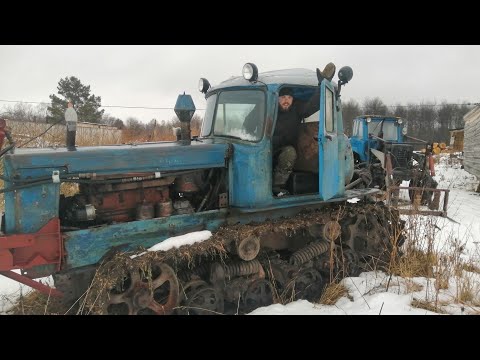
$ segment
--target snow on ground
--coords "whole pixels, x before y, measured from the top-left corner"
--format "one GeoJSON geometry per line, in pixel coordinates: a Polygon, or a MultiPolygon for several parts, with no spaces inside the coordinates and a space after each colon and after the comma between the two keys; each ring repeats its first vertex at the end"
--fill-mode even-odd
{"type": "MultiPolygon", "coordinates": [[[[5,313],[11,306],[15,304],[16,300],[21,296],[26,294],[32,291],[32,288],[28,287],[2,275],[0,275],[0,314],[5,313]]],[[[53,286],[53,279],[52,276],[35,280],[41,282],[50,286],[53,286]]],[[[21,272],[18,270],[12,270],[17,273],[21,272]]]]}
{"type": "MultiPolygon", "coordinates": [[[[429,279],[422,277],[416,277],[408,279],[396,276],[391,277],[384,272],[363,272],[359,277],[348,277],[342,280],[342,284],[348,289],[348,296],[341,297],[334,305],[315,304],[304,300],[300,300],[284,305],[276,304],[254,310],[250,315],[434,315],[439,313],[422,308],[412,307],[412,301],[421,303],[438,301],[441,306],[442,313],[459,315],[477,312],[478,308],[455,303],[455,299],[458,295],[458,287],[455,280],[451,280],[448,287],[437,292],[435,285],[435,279],[429,279]]],[[[472,281],[479,283],[480,275],[472,273],[474,278],[472,281]]]]}
{"type": "MultiPolygon", "coordinates": [[[[447,213],[447,218],[431,216],[417,216],[413,217],[403,216],[409,226],[409,221],[418,222],[423,226],[424,235],[427,236],[434,232],[435,243],[436,249],[444,253],[451,252],[453,246],[461,250],[461,255],[464,260],[469,260],[477,262],[480,266],[480,223],[478,220],[480,216],[480,193],[474,192],[480,183],[475,176],[462,169],[461,161],[456,157],[452,157],[448,154],[443,154],[437,157],[438,162],[435,166],[436,174],[434,178],[438,183],[437,189],[450,189],[447,213]]],[[[401,198],[408,199],[408,193],[404,189],[401,198]]]]}
{"type": "Polygon", "coordinates": [[[411,281],[396,277],[389,278],[389,276],[381,272],[366,272],[357,277],[351,277],[343,279],[343,283],[348,290],[349,297],[342,297],[333,305],[326,305],[314,304],[304,300],[296,301],[286,305],[277,304],[257,309],[249,315],[293,315],[300,314],[323,315],[377,315],[381,314],[386,315],[398,314],[413,315],[437,314],[427,310],[411,307],[412,298],[425,298],[425,293],[429,288],[424,278],[418,278],[411,281]],[[406,293],[407,289],[419,290],[411,293],[406,293]],[[387,292],[387,283],[389,287],[387,292]]]}
{"type": "MultiPolygon", "coordinates": [[[[342,283],[348,291],[348,295],[339,299],[334,305],[313,304],[305,300],[296,301],[286,305],[276,304],[256,309],[250,315],[298,315],[369,314],[373,315],[384,314],[403,314],[414,315],[437,314],[427,309],[412,306],[412,302],[437,301],[441,306],[442,311],[449,314],[467,314],[480,311],[480,308],[458,303],[460,292],[467,286],[474,290],[474,295],[480,297],[480,274],[464,270],[462,274],[449,277],[448,281],[440,287],[437,283],[438,279],[418,277],[410,278],[392,277],[382,272],[366,272],[357,277],[343,278],[342,283]]],[[[435,180],[439,183],[438,188],[450,189],[450,195],[448,211],[448,218],[428,216],[404,217],[407,221],[407,228],[414,227],[420,237],[427,239],[432,238],[432,242],[425,241],[426,245],[432,243],[438,253],[451,254],[456,248],[463,260],[469,261],[476,266],[480,265],[480,194],[474,192],[478,185],[476,177],[461,169],[461,163],[447,154],[441,154],[437,159],[435,180]]],[[[4,312],[12,303],[12,299],[29,290],[29,288],[0,275],[0,313],[4,312]]],[[[201,231],[169,239],[149,249],[149,251],[167,250],[171,246],[180,246],[179,241],[183,244],[190,244],[208,239],[212,234],[208,231],[201,231]]],[[[400,197],[408,200],[408,193],[404,191],[400,197]]],[[[46,279],[51,282],[51,278],[46,279]]]]}

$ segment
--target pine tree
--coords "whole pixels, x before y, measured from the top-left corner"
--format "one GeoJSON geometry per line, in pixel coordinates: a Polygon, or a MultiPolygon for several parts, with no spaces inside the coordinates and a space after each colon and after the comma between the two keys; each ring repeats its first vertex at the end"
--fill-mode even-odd
{"type": "Polygon", "coordinates": [[[49,96],[51,100],[51,106],[48,108],[47,123],[65,123],[64,115],[68,101],[72,102],[73,106],[77,113],[79,122],[86,122],[99,123],[105,110],[99,110],[101,103],[101,97],[90,93],[90,86],[83,85],[79,79],[73,76],[71,76],[60,80],[57,87],[58,93],[64,98],[61,98],[53,94],[49,96]]]}

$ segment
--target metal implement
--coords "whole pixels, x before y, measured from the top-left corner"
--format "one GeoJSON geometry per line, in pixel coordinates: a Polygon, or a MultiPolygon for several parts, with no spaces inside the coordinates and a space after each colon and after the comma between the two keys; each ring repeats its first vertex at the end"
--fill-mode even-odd
{"type": "Polygon", "coordinates": [[[387,205],[397,208],[400,214],[415,215],[413,214],[431,215],[447,217],[447,213],[449,196],[450,189],[445,189],[427,188],[421,187],[389,186],[387,190],[387,205]],[[408,190],[410,198],[413,202],[407,206],[401,206],[398,199],[400,190],[408,190]],[[440,208],[440,203],[442,200],[442,205],[440,208]]]}

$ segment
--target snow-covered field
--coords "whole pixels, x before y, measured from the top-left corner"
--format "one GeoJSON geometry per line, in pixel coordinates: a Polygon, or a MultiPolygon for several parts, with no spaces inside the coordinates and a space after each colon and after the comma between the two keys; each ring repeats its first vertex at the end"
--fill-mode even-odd
{"type": "MultiPolygon", "coordinates": [[[[255,315],[289,315],[306,314],[317,315],[340,314],[407,314],[411,315],[436,314],[429,308],[418,304],[435,302],[442,313],[455,314],[480,313],[480,274],[467,268],[448,277],[446,283],[441,286],[438,285],[438,279],[421,277],[405,278],[388,275],[382,272],[366,272],[357,277],[343,278],[342,283],[348,291],[348,295],[337,300],[334,305],[316,304],[301,300],[284,305],[277,304],[257,309],[250,314],[255,315]],[[473,298],[469,301],[461,301],[464,290],[468,290],[473,298]]],[[[458,159],[452,158],[447,154],[441,154],[437,159],[435,180],[439,183],[438,188],[450,189],[450,195],[448,211],[448,218],[428,216],[415,216],[414,219],[404,216],[407,221],[407,226],[415,226],[420,237],[431,238],[432,242],[425,241],[425,246],[433,244],[435,253],[450,256],[457,254],[460,259],[480,269],[480,194],[474,192],[478,185],[476,177],[463,170],[458,159]]],[[[30,291],[29,288],[0,275],[0,313],[5,311],[20,293],[30,291]]],[[[192,234],[196,242],[200,240],[198,234],[192,234]]],[[[406,198],[406,192],[401,195],[406,198]]],[[[207,236],[200,236],[203,240],[207,236]]]]}

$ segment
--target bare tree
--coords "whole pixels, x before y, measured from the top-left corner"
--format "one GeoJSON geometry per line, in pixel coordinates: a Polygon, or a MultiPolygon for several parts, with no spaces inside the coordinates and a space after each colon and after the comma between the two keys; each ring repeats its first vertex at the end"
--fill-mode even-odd
{"type": "Polygon", "coordinates": [[[396,104],[394,108],[392,110],[393,116],[399,117],[406,120],[408,112],[407,107],[403,106],[400,104],[396,104]]]}
{"type": "Polygon", "coordinates": [[[388,115],[388,109],[387,107],[379,97],[377,97],[370,99],[371,98],[366,98],[363,103],[363,113],[366,115],[381,115],[385,116],[388,115]]]}
{"type": "Polygon", "coordinates": [[[471,110],[473,106],[472,105],[468,105],[464,102],[463,104],[456,107],[456,113],[453,119],[452,118],[451,128],[463,128],[464,126],[464,121],[463,117],[467,112],[471,110]]]}
{"type": "MultiPolygon", "coordinates": [[[[194,114],[191,120],[190,125],[192,136],[198,136],[200,133],[201,127],[203,120],[203,119],[200,115],[196,114],[194,114]]],[[[176,127],[180,127],[180,121],[177,116],[175,116],[171,118],[171,123],[170,128],[176,127]]]]}
{"type": "Polygon", "coordinates": [[[126,128],[136,135],[138,135],[142,133],[145,129],[145,125],[138,120],[138,119],[133,117],[129,117],[126,121],[126,128]]]}
{"type": "Polygon", "coordinates": [[[436,130],[438,127],[437,117],[437,113],[435,109],[435,104],[429,103],[424,103],[422,102],[419,107],[419,137],[425,140],[430,142],[435,141],[439,141],[436,138],[436,130]]]}
{"type": "Polygon", "coordinates": [[[116,127],[117,129],[121,129],[125,128],[125,125],[121,119],[114,117],[109,114],[104,114],[102,117],[101,123],[110,126],[116,127]]]}
{"type": "Polygon", "coordinates": [[[438,120],[439,126],[438,130],[437,135],[441,140],[439,141],[447,142],[449,138],[449,131],[452,127],[450,125],[455,115],[456,105],[448,104],[444,101],[440,106],[437,113],[438,115],[438,120]]]}
{"type": "Polygon", "coordinates": [[[409,135],[416,137],[420,137],[420,115],[419,106],[410,103],[405,107],[406,111],[406,115],[405,116],[407,120],[408,126],[408,131],[409,135]]]}
{"type": "Polygon", "coordinates": [[[11,120],[29,122],[39,122],[46,123],[46,110],[49,104],[41,104],[35,105],[23,103],[17,103],[14,105],[8,106],[4,106],[0,112],[2,115],[4,117],[11,120]]]}
{"type": "Polygon", "coordinates": [[[354,99],[350,99],[342,104],[342,116],[344,128],[344,133],[348,136],[352,136],[353,124],[353,119],[358,116],[363,114],[362,113],[360,106],[354,99]]]}
{"type": "Polygon", "coordinates": [[[200,133],[201,127],[203,120],[203,118],[199,115],[195,114],[192,118],[191,123],[191,131],[193,136],[198,136],[200,133]]]}

